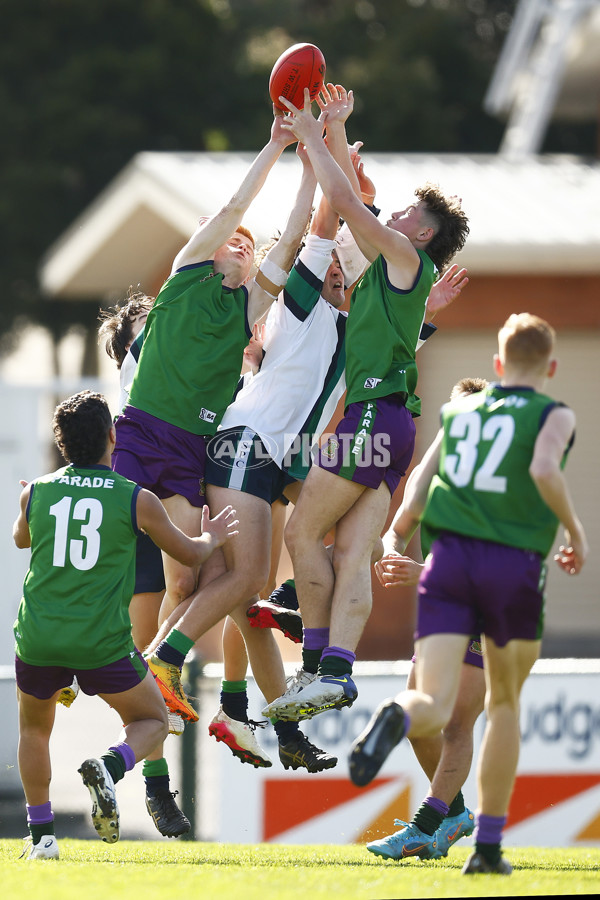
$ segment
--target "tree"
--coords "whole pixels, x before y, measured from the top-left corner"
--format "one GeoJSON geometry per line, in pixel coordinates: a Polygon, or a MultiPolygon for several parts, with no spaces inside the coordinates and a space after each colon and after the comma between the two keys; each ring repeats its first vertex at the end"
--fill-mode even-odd
{"type": "Polygon", "coordinates": [[[329,78],[355,90],[356,107],[351,134],[371,151],[494,151],[498,145],[502,127],[482,112],[482,99],[515,4],[513,0],[263,0],[41,0],[1,0],[4,36],[0,50],[3,139],[0,145],[0,216],[4,243],[0,266],[4,295],[0,310],[0,352],[10,349],[25,322],[39,322],[49,329],[56,342],[74,325],[95,333],[97,309],[89,302],[49,302],[41,294],[37,278],[38,263],[51,244],[137,152],[144,150],[251,150],[262,146],[271,116],[267,87],[271,64],[288,45],[302,41],[316,42],[326,54],[329,78]]]}

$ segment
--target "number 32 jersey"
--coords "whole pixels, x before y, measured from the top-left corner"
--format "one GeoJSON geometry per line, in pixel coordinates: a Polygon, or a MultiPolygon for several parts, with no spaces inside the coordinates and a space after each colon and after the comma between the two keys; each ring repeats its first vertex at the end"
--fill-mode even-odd
{"type": "MultiPolygon", "coordinates": [[[[451,401],[442,407],[441,417],[444,433],[441,448],[439,471],[431,482],[422,525],[428,545],[441,532],[451,532],[536,552],[545,558],[551,550],[559,521],[542,499],[529,473],[535,442],[548,414],[559,404],[551,398],[530,388],[506,387],[493,383],[484,391],[451,401]]],[[[564,467],[573,437],[561,461],[564,467]]]]}
{"type": "Polygon", "coordinates": [[[27,664],[87,669],[101,667],[127,655],[134,650],[128,608],[134,590],[137,525],[136,502],[139,486],[104,466],[80,467],[69,465],[32,483],[27,512],[31,541],[31,559],[14,628],[17,656],[27,664]]]}

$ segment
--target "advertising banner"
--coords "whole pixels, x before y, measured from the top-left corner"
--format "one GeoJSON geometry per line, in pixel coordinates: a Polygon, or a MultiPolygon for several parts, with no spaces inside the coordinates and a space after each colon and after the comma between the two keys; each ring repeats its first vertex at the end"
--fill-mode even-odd
{"type": "MultiPolygon", "coordinates": [[[[228,748],[207,737],[202,737],[201,791],[204,826],[215,840],[226,842],[327,843],[363,843],[396,831],[395,819],[409,821],[428,792],[429,784],[419,766],[408,739],[394,750],[373,783],[362,789],[356,788],[348,778],[347,756],[352,742],[361,731],[379,702],[403,689],[409,663],[388,666],[388,674],[366,674],[376,666],[355,669],[359,696],[351,708],[328,712],[300,724],[310,741],[339,758],[336,768],[312,775],[302,769],[285,771],[280,763],[275,733],[271,726],[257,731],[257,738],[274,763],[270,768],[255,769],[233,757],[228,748]]],[[[528,680],[522,696],[521,719],[522,746],[504,845],[537,846],[591,845],[600,842],[600,667],[595,661],[541,660],[528,680]]],[[[467,807],[477,810],[476,762],[486,720],[483,714],[474,728],[474,760],[463,792],[467,807]]],[[[263,700],[253,682],[249,682],[250,717],[258,719],[263,700]]]]}

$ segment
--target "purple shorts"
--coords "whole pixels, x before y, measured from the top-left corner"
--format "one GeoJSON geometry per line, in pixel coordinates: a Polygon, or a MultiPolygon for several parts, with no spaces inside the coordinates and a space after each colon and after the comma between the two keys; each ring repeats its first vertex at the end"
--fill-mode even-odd
{"type": "Polygon", "coordinates": [[[128,405],[116,421],[117,444],[111,461],[115,471],[154,493],[161,499],[176,495],[184,496],[192,506],[199,508],[205,504],[205,472],[206,438],[187,431],[128,405]]]}
{"type": "Polygon", "coordinates": [[[316,461],[317,465],[351,481],[376,490],[385,481],[392,495],[411,462],[414,449],[416,428],[412,416],[405,406],[403,396],[392,395],[387,397],[352,403],[348,407],[335,432],[320,449],[316,461]]]}
{"type": "MultiPolygon", "coordinates": [[[[468,664],[483,669],[484,664],[482,647],[479,634],[475,637],[472,637],[464,656],[463,663],[468,664]]],[[[413,664],[416,662],[416,653],[411,660],[413,664]]]]}
{"type": "Polygon", "coordinates": [[[82,669],[57,666],[38,666],[25,663],[19,658],[15,656],[16,683],[20,690],[41,700],[47,700],[63,688],[71,685],[75,675],[82,691],[88,695],[120,693],[130,689],[142,682],[148,669],[147,664],[137,649],[134,654],[123,657],[108,665],[93,669],[82,669]]]}
{"type": "Polygon", "coordinates": [[[416,639],[439,633],[484,634],[492,639],[497,646],[502,647],[510,640],[541,640],[544,612],[544,589],[546,569],[543,559],[537,553],[451,533],[444,533],[435,540],[419,583],[416,639]]]}

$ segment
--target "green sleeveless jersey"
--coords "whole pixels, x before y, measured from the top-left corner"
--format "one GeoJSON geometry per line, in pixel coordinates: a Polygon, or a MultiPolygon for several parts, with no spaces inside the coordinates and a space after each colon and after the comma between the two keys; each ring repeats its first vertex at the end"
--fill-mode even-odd
{"type": "MultiPolygon", "coordinates": [[[[552,548],[559,521],[542,499],[529,473],[535,442],[548,414],[558,403],[548,396],[527,388],[507,387],[492,384],[486,390],[448,403],[442,409],[443,436],[438,474],[432,479],[422,523],[424,543],[432,542],[440,532],[450,532],[536,552],[545,558],[552,548]]],[[[564,467],[569,444],[562,461],[564,467]]]]}
{"type": "Polygon", "coordinates": [[[403,291],[392,286],[388,279],[386,262],[381,255],[370,266],[353,291],[346,333],[346,377],[347,387],[346,404],[387,396],[399,392],[406,392],[408,396],[406,406],[414,416],[420,415],[421,403],[415,392],[418,375],[415,359],[416,348],[425,315],[426,304],[435,276],[435,265],[426,253],[418,250],[421,263],[417,277],[411,290],[403,291]]]}
{"type": "Polygon", "coordinates": [[[104,466],[77,467],[69,465],[32,483],[27,514],[31,539],[31,559],[14,628],[17,656],[26,663],[43,666],[62,666],[85,669],[101,667],[130,654],[134,649],[128,608],[134,590],[137,525],[136,500],[140,487],[104,466]]]}
{"type": "Polygon", "coordinates": [[[147,318],[139,361],[130,391],[128,404],[175,426],[197,435],[213,435],[235,392],[243,362],[243,351],[251,336],[247,322],[247,290],[243,287],[234,290],[222,287],[223,274],[214,274],[212,260],[195,265],[184,267],[169,278],[162,287],[147,318]]]}

